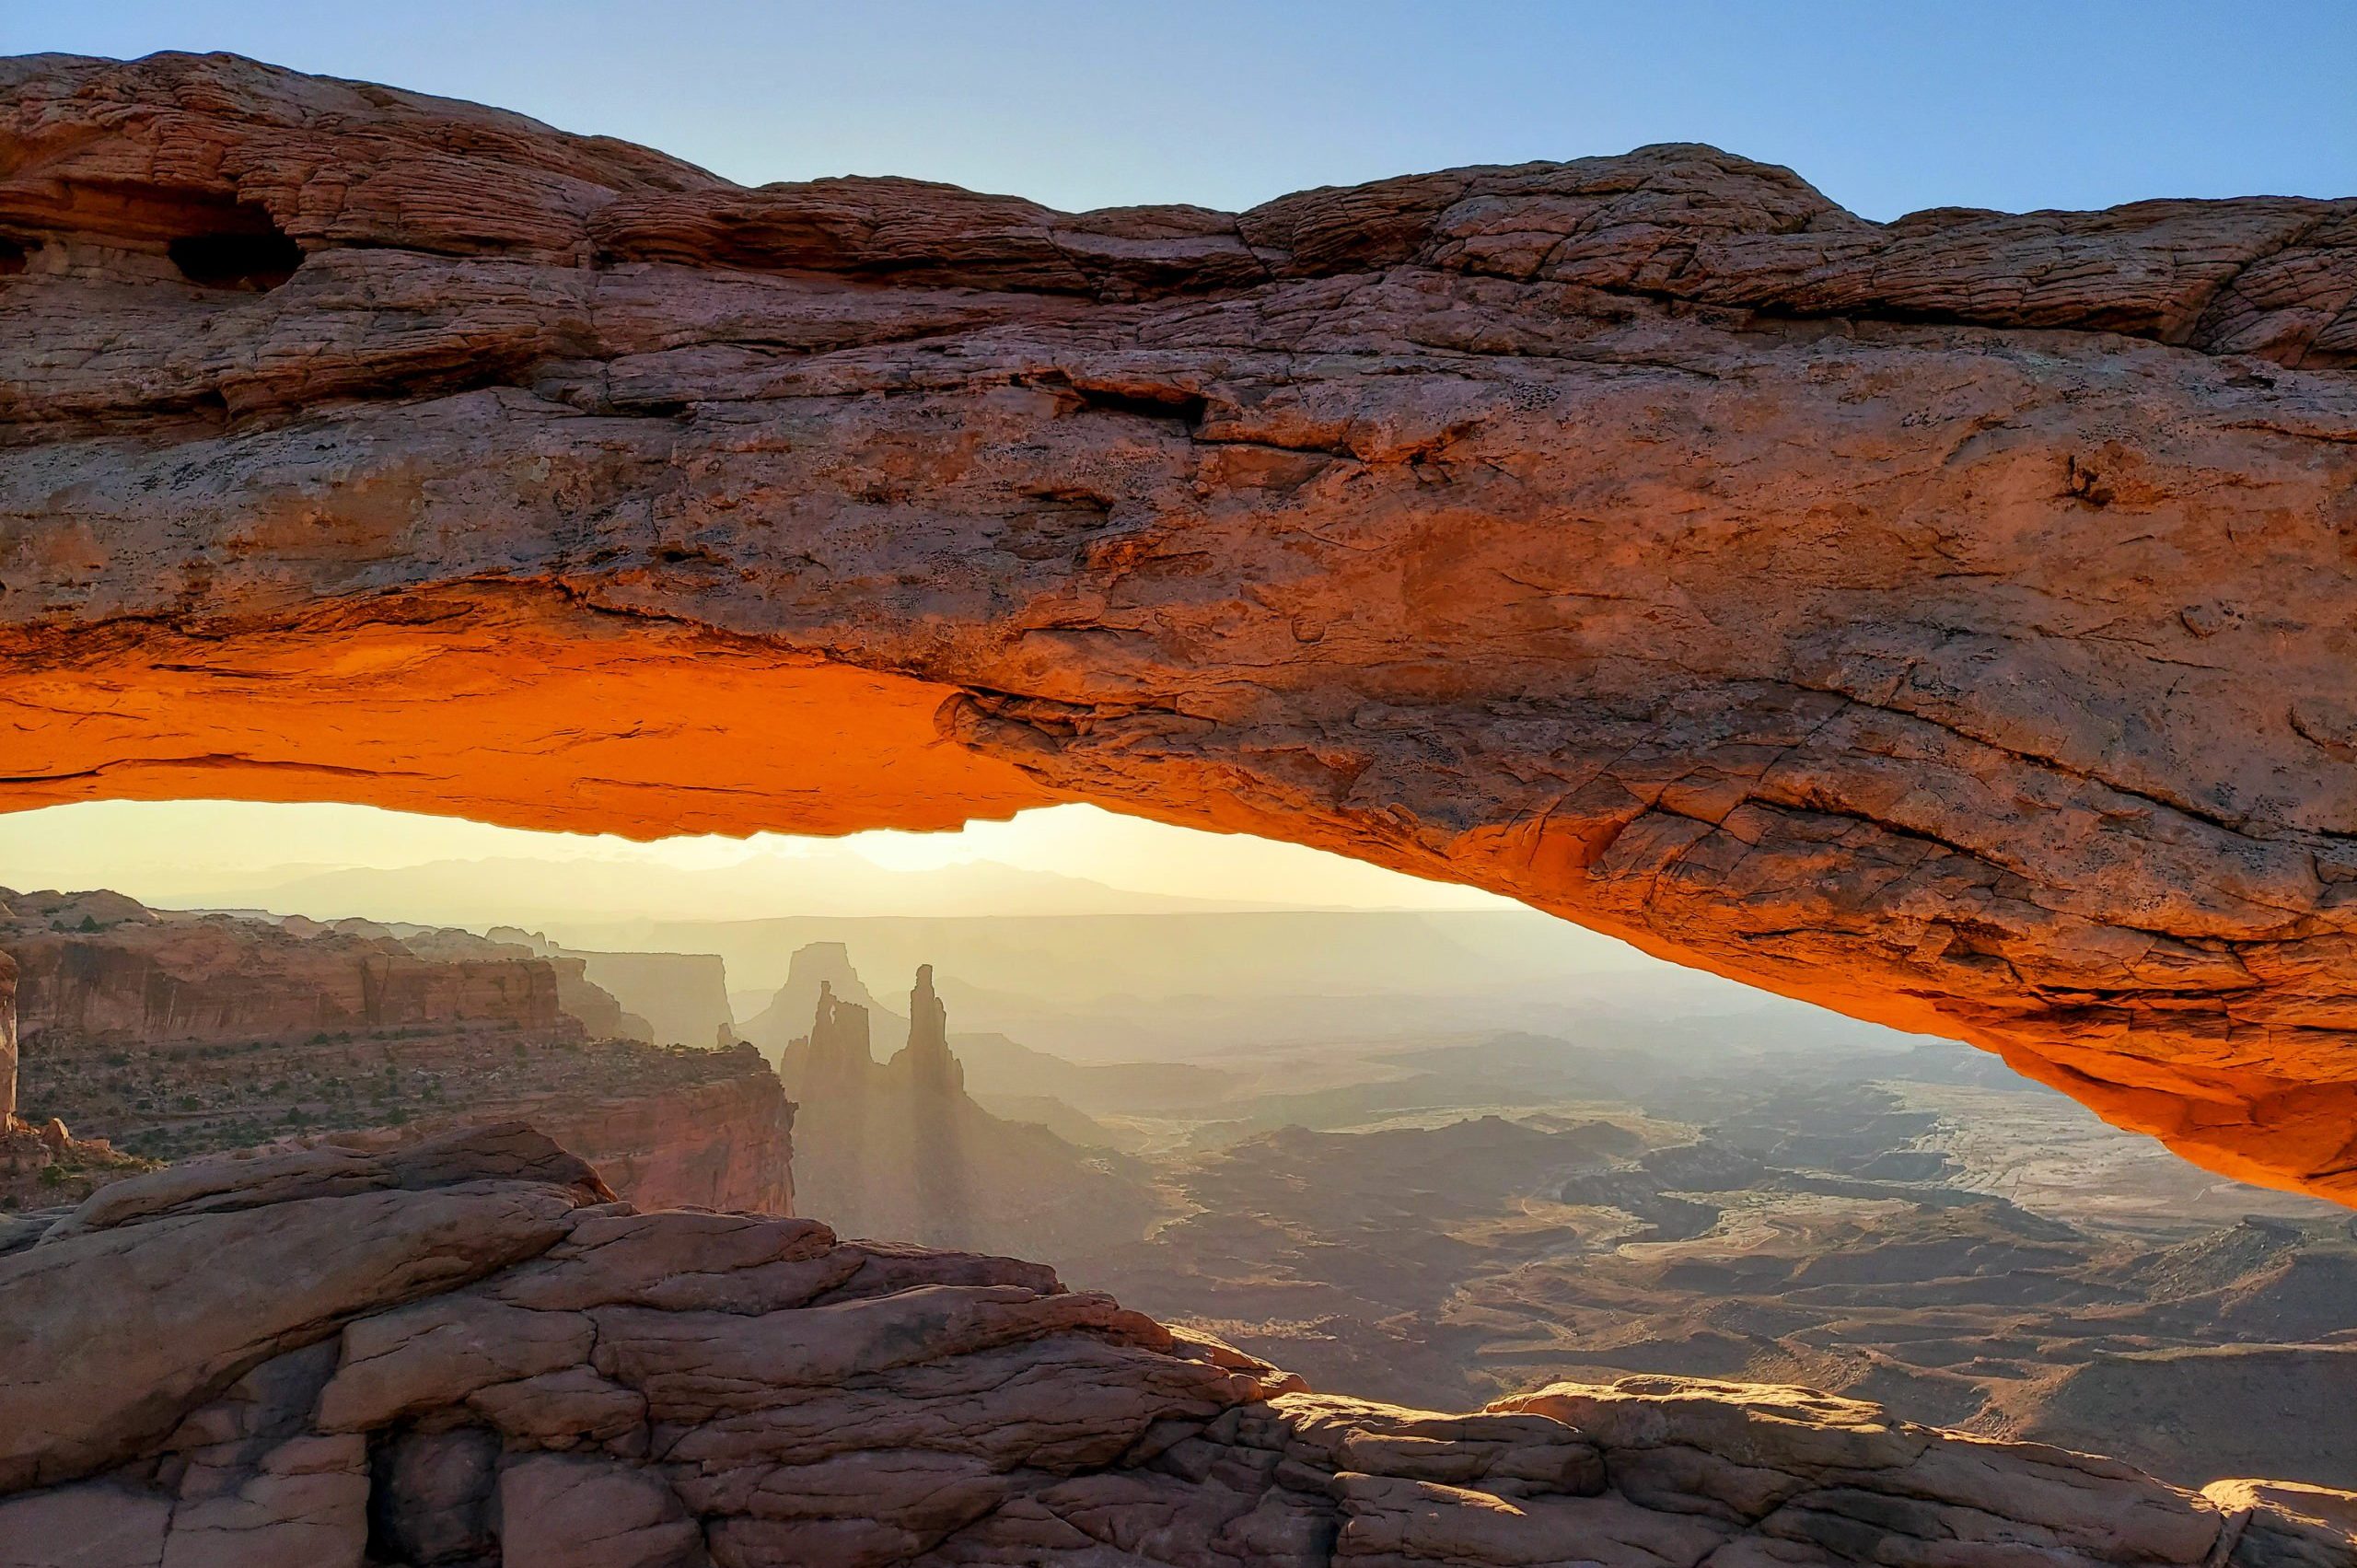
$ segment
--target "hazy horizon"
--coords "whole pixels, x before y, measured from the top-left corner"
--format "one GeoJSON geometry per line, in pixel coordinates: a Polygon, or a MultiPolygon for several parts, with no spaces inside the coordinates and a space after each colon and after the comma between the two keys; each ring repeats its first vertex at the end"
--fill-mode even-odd
{"type": "Polygon", "coordinates": [[[941,834],[876,830],[833,839],[782,834],[680,836],[644,843],[608,835],[540,832],[350,805],[100,801],[0,815],[0,885],[21,890],[110,889],[162,908],[264,908],[274,913],[478,927],[593,915],[700,920],[943,913],[1060,914],[1234,910],[1519,910],[1526,906],[1480,889],[1412,877],[1329,853],[1243,835],[1195,831],[1081,805],[1052,807],[941,834]]]}

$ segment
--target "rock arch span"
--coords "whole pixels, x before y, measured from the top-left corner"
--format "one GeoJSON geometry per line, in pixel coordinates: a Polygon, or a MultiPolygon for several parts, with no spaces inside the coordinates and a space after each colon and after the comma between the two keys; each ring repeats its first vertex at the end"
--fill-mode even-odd
{"type": "Polygon", "coordinates": [[[474,107],[210,55],[127,64],[37,56],[0,66],[0,805],[193,796],[366,801],[526,825],[635,832],[935,827],[1063,799],[1301,842],[1508,893],[1663,954],[1864,1016],[1968,1039],[2222,1172],[2357,1200],[2357,201],[2152,202],[2100,214],[1923,213],[1886,226],[1848,215],[1791,173],[1697,145],[1306,192],[1238,215],[1168,206],[1073,215],[912,180],[846,180],[747,190],[657,154],[474,107]]]}

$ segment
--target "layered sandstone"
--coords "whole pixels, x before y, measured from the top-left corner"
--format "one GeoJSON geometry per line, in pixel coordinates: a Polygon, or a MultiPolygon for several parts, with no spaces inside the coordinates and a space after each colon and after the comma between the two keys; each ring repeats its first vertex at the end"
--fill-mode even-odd
{"type": "Polygon", "coordinates": [[[17,893],[0,888],[0,945],[15,960],[17,1024],[21,1049],[33,1054],[111,1050],[186,1051],[231,1042],[301,1040],[315,1035],[480,1028],[578,1039],[583,1026],[563,1010],[554,965],[522,950],[455,933],[402,940],[382,926],[157,912],[118,892],[17,893]]]}
{"type": "MultiPolygon", "coordinates": [[[[450,930],[152,911],[119,892],[15,894],[0,889],[0,948],[23,966],[21,1096],[27,1113],[91,1136],[53,1151],[28,1128],[0,1151],[0,1194],[52,1202],[165,1158],[323,1137],[371,1146],[410,1142],[472,1122],[528,1117],[598,1162],[622,1194],[650,1206],[694,1205],[792,1213],[792,1108],[772,1069],[751,1048],[667,1050],[644,1043],[645,1026],[584,975],[585,958],[450,930]]],[[[0,1032],[18,1019],[0,993],[0,1032]]]]}
{"type": "Polygon", "coordinates": [[[542,1053],[528,1075],[496,1059],[470,1069],[465,1063],[446,1063],[447,1084],[428,1113],[403,1117],[400,1125],[331,1132],[325,1141],[343,1147],[380,1151],[491,1121],[524,1120],[593,1162],[616,1193],[644,1208],[695,1207],[789,1215],[795,1213],[793,1134],[796,1110],[776,1074],[749,1044],[705,1050],[653,1048],[641,1041],[609,1040],[542,1053]]]}
{"type": "Polygon", "coordinates": [[[869,994],[837,945],[804,949],[776,1007],[821,969],[811,1024],[779,1053],[778,1075],[796,1106],[795,1179],[803,1211],[823,1215],[848,1233],[908,1238],[931,1245],[1062,1258],[1090,1255],[1142,1238],[1164,1208],[1143,1165],[1109,1150],[1078,1148],[1041,1125],[995,1117],[965,1092],[963,1069],[948,1042],[946,1010],[934,987],[931,965],[920,967],[909,996],[905,1042],[885,1061],[876,1060],[875,1025],[894,1016],[847,999],[869,994]],[[835,993],[834,979],[844,981],[846,996],[835,993]]]}
{"type": "Polygon", "coordinates": [[[1508,893],[1665,954],[1870,1017],[1970,1039],[2222,1171],[2357,1195],[2356,710],[2349,625],[2357,475],[2357,202],[2265,198],[2017,215],[1944,208],[1882,226],[1844,212],[1789,171],[1692,145],[1300,192],[1240,215],[1158,206],[1074,215],[908,180],[840,180],[746,190],[656,154],[474,107],[206,56],[122,64],[38,56],[0,73],[0,666],[12,807],[108,796],[357,799],[539,826],[643,832],[936,826],[1065,798],[1296,841],[1508,893]]]}
{"type": "Polygon", "coordinates": [[[28,1062],[23,1091],[28,1112],[99,1139],[99,1152],[83,1145],[52,1156],[28,1134],[0,1155],[0,1171],[17,1167],[40,1202],[77,1195],[72,1184],[117,1163],[105,1143],[120,1144],[134,1170],[149,1162],[270,1145],[391,1147],[486,1121],[528,1118],[597,1161],[619,1193],[648,1206],[689,1205],[793,1213],[793,1107],[772,1068],[747,1044],[725,1051],[657,1048],[637,1040],[532,1037],[499,1030],[399,1030],[379,1038],[319,1038],[182,1051],[34,1053],[28,1062]],[[45,1179],[64,1189],[43,1198],[37,1184],[45,1179]]]}
{"type": "Polygon", "coordinates": [[[1530,1568],[1551,1563],[1886,1564],[2342,1568],[2357,1561],[2349,1493],[2252,1481],[2185,1493],[2107,1459],[1906,1425],[1869,1405],[1791,1388],[1656,1378],[1557,1387],[1472,1414],[1445,1415],[1324,1396],[1220,1342],[1176,1332],[1021,1261],[842,1241],[814,1220],[632,1210],[585,1165],[525,1129],[513,1127],[377,1156],[331,1150],[180,1167],[118,1184],[46,1225],[0,1238],[0,1554],[16,1568],[101,1564],[597,1564],[600,1568],[1003,1564],[1009,1568],[1530,1568]]]}

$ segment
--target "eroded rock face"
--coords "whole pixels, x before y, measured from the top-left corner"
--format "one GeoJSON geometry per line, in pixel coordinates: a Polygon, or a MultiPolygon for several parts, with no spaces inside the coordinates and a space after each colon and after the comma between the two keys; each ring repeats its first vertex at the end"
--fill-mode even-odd
{"type": "Polygon", "coordinates": [[[1695,145],[1303,192],[1241,215],[1148,207],[1075,215],[905,180],[742,188],[656,154],[471,107],[206,56],[127,64],[41,57],[0,65],[0,699],[9,713],[7,805],[117,796],[355,799],[532,825],[642,832],[932,827],[1065,798],[1297,841],[1508,893],[1667,955],[1866,1016],[1969,1039],[2219,1170],[2347,1198],[2357,1193],[2356,726],[2349,624],[2357,472],[2357,203],[2269,198],[2021,215],[1944,210],[1877,226],[1841,211],[1790,172],[1695,145]]]}
{"type": "Polygon", "coordinates": [[[15,959],[0,952],[0,1127],[5,1127],[15,1112],[18,1068],[18,1052],[16,1000],[17,968],[15,959]]]}
{"type": "Polygon", "coordinates": [[[17,893],[0,887],[0,945],[16,962],[15,1022],[23,1048],[36,1055],[122,1049],[182,1052],[227,1042],[298,1040],[316,1034],[500,1028],[540,1038],[580,1038],[584,1026],[565,1012],[556,961],[454,931],[404,939],[368,922],[322,923],[153,911],[115,891],[17,893]]]}
{"type": "MultiPolygon", "coordinates": [[[[1143,1238],[1166,1208],[1143,1165],[1109,1150],[1078,1148],[1044,1126],[994,1116],[965,1092],[963,1066],[948,1043],[946,1008],[934,987],[932,966],[920,966],[909,996],[905,1042],[884,1062],[876,1060],[872,1009],[845,997],[871,994],[845,958],[837,969],[845,993],[820,978],[807,1034],[784,1045],[777,1075],[797,1107],[794,1177],[802,1207],[855,1233],[904,1237],[939,1248],[1003,1249],[1054,1257],[1086,1255],[1143,1238]]],[[[807,981],[829,957],[823,947],[797,974],[807,981]]],[[[773,1009],[795,990],[792,977],[773,1009]]]]}
{"type": "Polygon", "coordinates": [[[644,1208],[696,1207],[795,1214],[794,1131],[796,1110],[776,1074],[749,1043],[723,1050],[662,1051],[608,1041],[553,1062],[537,1084],[507,1090],[498,1082],[456,1080],[458,1110],[386,1129],[332,1134],[335,1144],[364,1149],[389,1149],[490,1121],[524,1118],[593,1162],[617,1194],[644,1208]]]}
{"type": "Polygon", "coordinates": [[[135,1155],[174,1157],[327,1136],[346,1147],[385,1149],[484,1121],[528,1119],[596,1160],[621,1194],[650,1208],[691,1205],[792,1214],[792,1107],[774,1072],[750,1045],[674,1051],[610,1036],[614,1023],[644,1025],[582,973],[586,959],[450,930],[401,932],[371,922],[229,917],[153,911],[117,892],[15,894],[0,888],[0,948],[23,981],[15,997],[0,986],[0,1043],[20,1027],[29,1048],[21,1075],[0,1070],[0,1084],[21,1083],[25,1112],[99,1138],[50,1150],[21,1122],[0,1123],[0,1198],[54,1204],[142,1167],[135,1155]]]}
{"type": "Polygon", "coordinates": [[[647,1038],[656,1044],[687,1046],[701,1050],[731,1043],[737,1038],[728,1000],[725,966],[718,955],[700,954],[565,951],[566,958],[582,962],[586,981],[611,993],[631,1013],[647,1023],[647,1038]]]}
{"type": "Polygon", "coordinates": [[[1446,1415],[1317,1395],[1253,1358],[1064,1287],[1037,1264],[841,1240],[815,1220],[630,1209],[586,1167],[525,1128],[510,1126],[376,1158],[341,1150],[181,1167],[117,1184],[0,1259],[0,1562],[13,1568],[135,1564],[507,1564],[511,1568],[757,1568],[796,1563],[1203,1568],[1529,1568],[1555,1562],[1941,1563],[1949,1568],[2146,1564],[2341,1568],[2357,1562],[2348,1493],[2238,1481],[2197,1496],[2101,1458],[1907,1426],[1872,1406],[1795,1389],[1658,1378],[1556,1387],[1473,1414],[1446,1415]]]}

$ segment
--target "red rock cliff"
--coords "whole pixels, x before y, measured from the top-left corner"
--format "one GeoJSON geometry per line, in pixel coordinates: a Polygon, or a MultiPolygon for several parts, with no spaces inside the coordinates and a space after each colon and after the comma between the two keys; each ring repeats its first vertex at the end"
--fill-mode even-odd
{"type": "Polygon", "coordinates": [[[581,1025],[562,1010],[556,973],[548,960],[477,941],[462,955],[415,951],[397,939],[316,926],[303,934],[263,920],[159,915],[118,894],[15,894],[0,889],[0,942],[17,964],[17,1027],[24,1046],[36,1051],[131,1043],[150,1050],[218,1042],[296,1039],[317,1033],[486,1026],[551,1036],[581,1034],[581,1025]]]}
{"type": "Polygon", "coordinates": [[[647,1098],[610,1101],[572,1109],[555,1104],[538,1121],[570,1147],[586,1150],[617,1191],[644,1208],[696,1207],[780,1215],[795,1214],[792,1127],[795,1111],[775,1074],[750,1046],[738,1046],[726,1054],[747,1059],[742,1071],[714,1082],[679,1087],[647,1098]]]}
{"type": "Polygon", "coordinates": [[[795,1214],[794,1130],[796,1110],[776,1074],[749,1043],[726,1050],[667,1051],[634,1042],[608,1041],[535,1086],[518,1088],[488,1082],[469,1088],[460,1113],[412,1120],[399,1129],[335,1134],[330,1143],[362,1149],[392,1148],[487,1121],[523,1118],[593,1160],[617,1193],[644,1208],[693,1207],[777,1215],[795,1214]]]}

